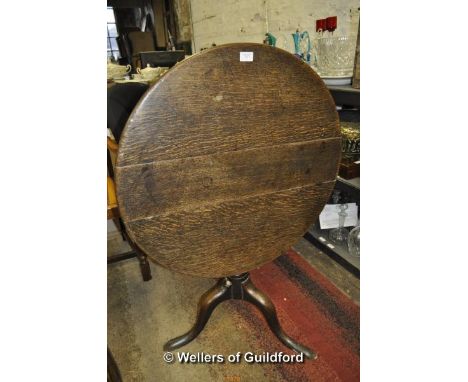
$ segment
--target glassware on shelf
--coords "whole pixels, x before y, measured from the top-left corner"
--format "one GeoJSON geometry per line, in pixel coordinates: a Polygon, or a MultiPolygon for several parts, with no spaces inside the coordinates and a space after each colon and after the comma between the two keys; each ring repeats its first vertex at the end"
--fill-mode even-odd
{"type": "Polygon", "coordinates": [[[292,34],[293,39],[295,48],[295,55],[300,58],[306,62],[310,65],[311,63],[311,49],[312,47],[308,31],[299,32],[298,28],[295,33],[292,34]]]}
{"type": "Polygon", "coordinates": [[[342,37],[322,37],[317,40],[318,69],[319,73],[322,77],[350,77],[353,75],[355,51],[356,47],[356,36],[344,36],[342,37]]]}
{"type": "Polygon", "coordinates": [[[360,156],[360,126],[359,122],[354,122],[340,121],[342,141],[342,153],[344,157],[348,157],[354,160],[359,160],[360,156]]]}
{"type": "Polygon", "coordinates": [[[339,204],[335,207],[337,207],[339,219],[339,227],[331,229],[329,233],[329,237],[331,241],[337,244],[345,244],[347,241],[349,233],[347,229],[344,226],[345,219],[347,215],[346,211],[348,208],[348,204],[339,204]]]}
{"type": "Polygon", "coordinates": [[[332,203],[335,204],[339,204],[340,199],[342,198],[341,191],[342,190],[334,189],[332,195],[332,203]]]}
{"type": "Polygon", "coordinates": [[[357,257],[360,257],[360,226],[358,225],[350,231],[348,238],[348,248],[350,255],[357,257]]]}

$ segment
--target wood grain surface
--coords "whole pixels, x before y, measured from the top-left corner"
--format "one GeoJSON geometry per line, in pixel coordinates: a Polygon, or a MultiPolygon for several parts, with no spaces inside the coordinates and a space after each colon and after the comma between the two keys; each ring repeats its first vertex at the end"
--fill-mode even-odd
{"type": "Polygon", "coordinates": [[[222,277],[251,270],[275,258],[296,242],[317,218],[333,187],[338,168],[341,146],[338,118],[332,98],[320,78],[304,63],[285,51],[262,44],[241,43],[221,46],[204,51],[176,65],[145,95],[132,113],[121,137],[116,169],[117,197],[122,218],[133,241],[153,260],[175,271],[205,277],[222,277]],[[246,51],[253,52],[253,62],[240,62],[239,55],[246,51]]]}

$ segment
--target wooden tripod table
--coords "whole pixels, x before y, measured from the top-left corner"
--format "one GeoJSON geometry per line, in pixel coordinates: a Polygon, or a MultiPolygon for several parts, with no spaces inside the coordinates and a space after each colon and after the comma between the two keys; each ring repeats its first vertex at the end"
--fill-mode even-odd
{"type": "Polygon", "coordinates": [[[142,98],[130,117],[121,137],[116,169],[117,198],[123,221],[132,240],[154,261],[174,271],[191,275],[220,279],[216,285],[201,297],[196,325],[187,334],[170,341],[164,347],[169,350],[185,345],[200,333],[216,305],[229,298],[239,298],[253,303],[263,312],[271,329],[285,345],[313,358],[313,352],[293,341],[281,330],[274,307],[269,298],[255,288],[249,279],[248,272],[274,259],[296,242],[317,218],[332,191],[339,165],[341,142],[338,117],[333,100],[321,79],[309,66],[288,52],[267,45],[247,43],[218,46],[195,55],[176,65],[142,98]]]}

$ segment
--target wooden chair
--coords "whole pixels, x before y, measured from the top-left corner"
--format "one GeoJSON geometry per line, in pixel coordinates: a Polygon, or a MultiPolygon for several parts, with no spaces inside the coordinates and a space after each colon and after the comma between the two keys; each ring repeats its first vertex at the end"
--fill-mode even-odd
{"type": "MultiPolygon", "coordinates": [[[[114,177],[113,170],[113,164],[110,153],[111,152],[116,156],[118,149],[118,144],[112,139],[109,137],[107,138],[108,162],[107,189],[107,219],[118,220],[120,216],[118,209],[116,196],[115,191],[115,184],[113,178],[114,177]]],[[[120,221],[116,226],[120,227],[120,221]]]]}
{"type": "Polygon", "coordinates": [[[107,220],[112,219],[121,234],[123,239],[130,245],[132,251],[108,257],[108,264],[113,263],[134,257],[138,258],[142,275],[144,281],[148,281],[152,279],[150,266],[147,257],[128,236],[123,223],[121,219],[116,196],[114,178],[114,170],[115,160],[118,150],[118,141],[127,120],[131,112],[138,101],[148,88],[148,85],[137,83],[130,83],[126,84],[117,84],[108,89],[108,113],[107,124],[112,133],[115,138],[107,137],[107,220]]]}

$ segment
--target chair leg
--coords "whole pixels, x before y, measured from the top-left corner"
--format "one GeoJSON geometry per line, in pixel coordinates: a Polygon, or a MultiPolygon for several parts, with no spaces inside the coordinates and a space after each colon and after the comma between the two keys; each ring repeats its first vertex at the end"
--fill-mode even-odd
{"type": "Polygon", "coordinates": [[[120,371],[116,362],[109,348],[107,348],[107,381],[110,382],[122,382],[122,377],[120,371]]]}
{"type": "Polygon", "coordinates": [[[119,218],[113,218],[112,220],[114,223],[118,231],[119,231],[123,241],[128,241],[126,235],[126,233],[125,228],[121,219],[119,218]]]}
{"type": "Polygon", "coordinates": [[[142,275],[143,281],[148,281],[152,279],[152,277],[150,265],[148,259],[146,255],[137,250],[136,253],[137,253],[137,257],[139,261],[140,269],[142,275]]]}
{"type": "Polygon", "coordinates": [[[121,218],[119,216],[118,220],[119,224],[119,229],[121,233],[122,237],[124,241],[128,241],[127,234],[125,227],[121,218]]]}

